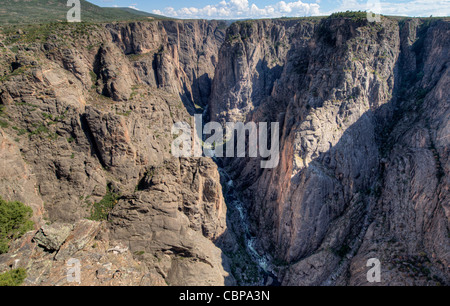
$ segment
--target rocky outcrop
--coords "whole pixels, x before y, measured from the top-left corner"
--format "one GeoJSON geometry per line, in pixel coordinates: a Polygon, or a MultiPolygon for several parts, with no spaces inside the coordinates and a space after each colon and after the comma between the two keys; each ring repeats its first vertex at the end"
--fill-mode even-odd
{"type": "Polygon", "coordinates": [[[134,259],[133,254],[126,248],[121,247],[120,243],[109,240],[108,226],[99,222],[82,220],[74,224],[58,224],[45,226],[33,237],[34,233],[30,232],[19,241],[13,244],[9,253],[0,256],[0,269],[3,271],[10,268],[25,268],[27,272],[27,277],[24,283],[25,286],[127,286],[135,285],[154,286],[165,286],[166,282],[155,270],[149,269],[139,261],[134,259]],[[62,233],[58,232],[63,228],[65,239],[61,244],[62,233]],[[114,252],[110,249],[121,249],[121,252],[114,252]]]}
{"type": "Polygon", "coordinates": [[[234,282],[224,282],[229,276],[224,269],[228,264],[222,261],[221,251],[212,242],[223,234],[226,228],[225,220],[226,210],[219,178],[216,166],[210,161],[202,159],[193,159],[169,162],[147,173],[138,191],[130,197],[124,197],[118,204],[111,216],[112,237],[120,241],[127,241],[130,250],[142,253],[142,257],[152,263],[165,278],[169,284],[186,285],[218,285],[230,284],[234,282]]]}
{"type": "Polygon", "coordinates": [[[49,251],[54,252],[60,249],[62,245],[66,240],[72,230],[73,229],[71,225],[63,224],[56,224],[50,225],[45,225],[41,228],[35,236],[34,239],[38,244],[41,247],[49,251]]]}
{"type": "Polygon", "coordinates": [[[36,189],[36,178],[33,174],[32,170],[29,165],[25,162],[17,145],[4,131],[0,130],[0,193],[7,201],[18,201],[25,203],[33,209],[33,220],[38,227],[41,223],[44,212],[43,202],[36,189]]]}
{"type": "Polygon", "coordinates": [[[96,60],[93,71],[97,77],[97,81],[95,85],[98,86],[98,92],[103,95],[111,98],[116,101],[125,101],[129,99],[132,92],[132,88],[133,84],[136,84],[136,78],[132,70],[126,62],[117,61],[117,59],[123,57],[122,51],[110,44],[107,44],[100,47],[96,56],[96,60]]]}

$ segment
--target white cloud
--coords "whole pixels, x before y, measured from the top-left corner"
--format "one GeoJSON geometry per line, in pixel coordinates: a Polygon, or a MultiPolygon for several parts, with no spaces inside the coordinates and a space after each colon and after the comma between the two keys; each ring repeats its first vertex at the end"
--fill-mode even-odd
{"type": "Polygon", "coordinates": [[[223,0],[218,3],[213,5],[208,5],[202,8],[189,7],[185,7],[177,10],[172,7],[166,7],[163,11],[157,10],[153,10],[153,13],[158,14],[162,14],[170,17],[183,18],[194,18],[217,19],[234,19],[257,18],[271,18],[287,16],[310,16],[319,15],[319,11],[320,5],[316,3],[310,4],[304,3],[300,0],[293,2],[289,2],[281,1],[272,5],[268,5],[260,8],[254,3],[250,4],[248,0],[223,0]]]}
{"type": "Polygon", "coordinates": [[[415,0],[404,3],[381,3],[381,10],[382,14],[391,15],[423,16],[427,17],[431,15],[436,16],[450,16],[450,0],[415,0]]]}
{"type": "Polygon", "coordinates": [[[288,0],[280,1],[273,4],[262,7],[258,7],[252,0],[218,0],[217,4],[208,5],[200,8],[196,7],[184,7],[180,9],[175,9],[172,7],[168,7],[163,10],[153,10],[153,13],[178,18],[230,19],[262,18],[293,17],[328,15],[334,12],[351,10],[356,11],[360,10],[363,11],[370,10],[387,15],[422,16],[450,16],[450,0],[381,0],[379,10],[373,5],[379,0],[343,0],[337,1],[336,8],[331,11],[325,11],[320,9],[321,0],[316,0],[315,3],[305,3],[300,0],[296,1],[288,2],[288,0]]]}
{"type": "Polygon", "coordinates": [[[379,8],[381,14],[388,15],[411,16],[416,16],[427,17],[431,15],[436,16],[450,16],[450,0],[421,0],[397,1],[397,2],[385,0],[381,1],[373,0],[340,0],[341,4],[334,10],[330,12],[323,12],[324,16],[330,14],[333,12],[350,10],[355,11],[359,10],[364,11],[374,7],[374,4],[378,2],[380,7],[379,8]]]}

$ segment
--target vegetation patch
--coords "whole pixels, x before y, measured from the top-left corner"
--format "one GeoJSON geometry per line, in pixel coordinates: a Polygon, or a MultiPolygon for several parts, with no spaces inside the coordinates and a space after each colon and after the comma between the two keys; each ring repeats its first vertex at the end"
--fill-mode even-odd
{"type": "Polygon", "coordinates": [[[229,43],[230,43],[236,40],[240,39],[240,34],[231,35],[230,33],[227,37],[226,41],[229,43]]]}
{"type": "Polygon", "coordinates": [[[338,12],[331,14],[329,18],[349,18],[353,20],[354,21],[363,21],[367,20],[367,12],[363,11],[347,11],[345,12],[338,12]]]}
{"type": "Polygon", "coordinates": [[[8,122],[1,120],[0,121],[0,127],[3,128],[8,128],[9,125],[8,122]]]}
{"type": "Polygon", "coordinates": [[[30,66],[22,66],[18,68],[11,73],[0,77],[0,82],[4,82],[10,80],[12,77],[24,74],[29,70],[30,66]]]}
{"type": "Polygon", "coordinates": [[[19,128],[14,126],[14,127],[11,128],[16,131],[18,136],[21,136],[27,133],[27,130],[19,128]]]}
{"type": "MultiPolygon", "coordinates": [[[[0,14],[0,24],[31,24],[48,23],[56,21],[63,23],[66,19],[68,9],[67,5],[67,1],[61,0],[34,0],[30,1],[6,0],[2,0],[1,9],[9,13],[0,14]]],[[[146,21],[156,19],[170,19],[163,16],[149,13],[129,8],[100,7],[84,0],[80,1],[83,22],[96,22],[129,21],[146,21]]]]}
{"type": "Polygon", "coordinates": [[[15,201],[11,202],[7,202],[0,197],[0,254],[7,253],[9,249],[10,242],[23,236],[27,232],[33,229],[34,225],[33,221],[30,220],[33,214],[32,209],[20,202],[15,201]]]}
{"type": "Polygon", "coordinates": [[[132,92],[131,93],[129,99],[129,100],[133,100],[138,93],[139,86],[135,85],[131,87],[132,92]]]}
{"type": "Polygon", "coordinates": [[[25,269],[21,268],[17,269],[14,269],[1,274],[0,275],[0,286],[4,287],[6,286],[10,287],[15,286],[20,286],[23,282],[27,276],[26,271],[25,269]]]}
{"type": "Polygon", "coordinates": [[[48,135],[49,131],[48,128],[43,124],[38,125],[34,124],[32,125],[37,128],[31,132],[30,135],[39,135],[43,133],[47,133],[48,135]]]}
{"type": "Polygon", "coordinates": [[[91,90],[92,89],[96,89],[98,87],[97,82],[98,82],[98,78],[97,74],[93,71],[89,71],[90,76],[92,84],[91,90]]]}
{"type": "Polygon", "coordinates": [[[132,112],[133,111],[129,110],[125,112],[116,112],[117,115],[129,117],[132,112]]]}
{"type": "Polygon", "coordinates": [[[93,204],[91,212],[90,220],[98,221],[102,221],[107,220],[110,213],[115,206],[118,202],[120,195],[113,192],[110,184],[107,187],[107,192],[106,194],[100,202],[96,203],[93,204]]]}
{"type": "Polygon", "coordinates": [[[130,61],[135,62],[140,60],[150,55],[148,54],[150,53],[145,53],[143,54],[128,54],[127,57],[130,61]]]}

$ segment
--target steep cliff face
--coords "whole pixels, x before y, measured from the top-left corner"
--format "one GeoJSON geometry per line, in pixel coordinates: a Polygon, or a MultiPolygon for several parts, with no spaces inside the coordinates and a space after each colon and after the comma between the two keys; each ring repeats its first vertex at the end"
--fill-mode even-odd
{"type": "Polygon", "coordinates": [[[292,42],[293,32],[299,35],[310,30],[311,25],[292,22],[284,22],[277,20],[264,20],[259,22],[248,21],[234,23],[228,28],[226,38],[219,54],[219,64],[213,84],[209,114],[212,121],[224,122],[229,121],[243,121],[247,114],[259,106],[271,94],[275,81],[280,78],[283,68],[283,62],[292,42]]]}
{"type": "Polygon", "coordinates": [[[25,267],[29,273],[25,284],[66,284],[66,261],[73,258],[81,260],[84,285],[166,285],[280,284],[287,285],[367,285],[367,259],[378,258],[382,264],[382,285],[426,285],[449,284],[449,97],[449,20],[396,20],[382,17],[382,23],[369,23],[366,19],[334,17],[320,19],[290,19],[235,22],[231,26],[215,21],[156,21],[92,25],[62,24],[35,26],[17,30],[3,29],[0,38],[0,195],[6,199],[22,201],[33,208],[36,229],[11,245],[9,253],[0,255],[0,272],[13,267],[25,267]],[[192,114],[201,112],[212,121],[280,122],[280,163],[275,169],[261,169],[259,157],[213,160],[209,158],[174,158],[171,153],[171,124],[182,121],[192,123],[192,114]]]}
{"type": "Polygon", "coordinates": [[[189,113],[193,114],[195,110],[195,105],[203,107],[207,105],[208,99],[211,89],[211,85],[218,59],[217,58],[218,50],[223,42],[226,28],[225,23],[213,21],[189,21],[183,22],[168,21],[156,23],[141,23],[108,25],[107,27],[111,32],[114,41],[125,54],[137,54],[138,56],[132,57],[134,68],[140,80],[150,86],[164,88],[169,91],[180,95],[189,113]]]}
{"type": "Polygon", "coordinates": [[[387,264],[384,271],[391,284],[401,285],[449,283],[449,201],[448,196],[449,174],[449,103],[448,90],[449,80],[448,57],[450,46],[448,38],[450,27],[448,22],[418,24],[414,21],[403,24],[402,30],[410,35],[402,36],[402,51],[405,55],[398,64],[406,70],[402,73],[398,98],[398,110],[393,128],[387,137],[385,159],[382,160],[381,195],[375,208],[375,216],[364,238],[363,243],[351,265],[350,285],[361,285],[364,281],[358,266],[360,262],[372,257],[383,258],[387,264]]]}
{"type": "Polygon", "coordinates": [[[226,271],[226,258],[213,242],[226,231],[226,210],[216,164],[206,158],[178,159],[171,155],[172,136],[170,128],[175,122],[192,120],[189,113],[205,104],[217,60],[215,56],[224,36],[222,23],[201,21],[196,22],[156,21],[139,23],[120,23],[104,25],[48,25],[4,34],[2,52],[1,115],[2,194],[9,200],[19,200],[33,207],[38,228],[48,223],[47,228],[42,230],[44,237],[67,227],[76,242],[72,248],[69,239],[51,234],[40,245],[37,238],[29,235],[0,259],[1,270],[14,264],[28,268],[27,284],[51,284],[56,277],[65,285],[65,261],[71,257],[79,259],[86,268],[85,284],[140,284],[143,278],[145,284],[198,285],[214,285],[233,284],[233,279],[226,271]],[[98,222],[85,227],[95,229],[90,231],[77,230],[77,221],[94,217],[108,218],[109,222],[103,225],[98,222]],[[111,269],[121,266],[124,274],[113,280],[111,269]],[[108,266],[100,279],[95,276],[102,264],[108,266]],[[30,256],[41,260],[28,261],[30,256]],[[121,251],[107,251],[116,247],[121,251]]]}
{"type": "Polygon", "coordinates": [[[379,258],[383,264],[383,284],[430,284],[448,282],[448,183],[445,166],[448,161],[448,96],[444,89],[448,80],[448,37],[448,21],[423,22],[416,20],[401,23],[385,18],[379,23],[369,23],[364,19],[328,18],[318,22],[298,22],[294,27],[289,23],[273,24],[267,30],[265,22],[237,24],[226,33],[233,38],[224,44],[218,56],[232,62],[218,66],[211,96],[211,115],[212,119],[243,120],[235,113],[243,113],[246,121],[281,123],[280,165],[274,170],[260,170],[256,159],[239,159],[223,161],[246,199],[259,254],[271,254],[274,270],[285,285],[366,284],[366,263],[369,258],[379,258]],[[275,52],[256,51],[257,57],[229,56],[232,50],[267,50],[266,33],[282,33],[288,33],[285,44],[290,50],[277,59],[275,52]],[[282,74],[268,76],[252,63],[259,61],[258,55],[262,62],[271,59],[281,61],[282,74]],[[243,90],[248,82],[253,84],[251,91],[243,90]],[[223,85],[231,92],[229,97],[223,94],[223,85]],[[266,81],[253,82],[255,74],[266,81]],[[253,38],[248,38],[249,29],[253,29],[253,38]],[[251,92],[266,93],[258,96],[251,92]]]}

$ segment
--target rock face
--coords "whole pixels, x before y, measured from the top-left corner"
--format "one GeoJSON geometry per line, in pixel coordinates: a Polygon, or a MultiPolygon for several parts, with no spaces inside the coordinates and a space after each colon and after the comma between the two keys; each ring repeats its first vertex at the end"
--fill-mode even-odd
{"type": "Polygon", "coordinates": [[[401,59],[400,65],[404,67],[416,67],[415,74],[408,73],[402,76],[402,84],[415,84],[412,88],[403,88],[405,95],[398,98],[400,106],[405,113],[393,128],[387,140],[391,150],[386,153],[387,158],[381,176],[381,194],[376,207],[376,216],[365,236],[361,247],[352,263],[350,285],[362,285],[361,274],[356,265],[370,257],[379,256],[387,261],[389,270],[384,271],[390,279],[390,284],[401,285],[428,284],[437,282],[448,285],[450,251],[448,222],[450,214],[448,187],[449,183],[449,102],[448,91],[450,73],[447,66],[450,43],[443,38],[448,36],[450,28],[449,23],[442,22],[428,25],[405,24],[403,29],[417,27],[419,34],[415,37],[414,33],[404,42],[405,58],[401,59]],[[415,61],[417,66],[409,64],[415,61]]]}
{"type": "Polygon", "coordinates": [[[0,171],[0,193],[5,200],[12,201],[20,201],[25,203],[33,209],[33,220],[38,227],[41,222],[44,208],[43,205],[44,204],[36,189],[36,179],[31,170],[22,157],[18,145],[2,130],[0,130],[0,158],[1,162],[0,171]]]}
{"type": "Polygon", "coordinates": [[[423,285],[449,282],[448,191],[448,114],[448,66],[448,21],[423,22],[410,20],[401,23],[385,18],[379,23],[343,18],[328,18],[320,21],[291,23],[259,21],[248,23],[237,23],[227,31],[227,39],[220,52],[219,61],[210,102],[210,115],[213,120],[228,121],[280,122],[280,164],[276,169],[260,170],[258,159],[238,158],[224,161],[228,172],[243,194],[251,220],[251,232],[257,239],[256,250],[272,259],[272,269],[283,285],[310,285],[331,284],[369,285],[366,276],[368,258],[378,258],[382,263],[382,284],[423,285]],[[254,63],[280,62],[281,73],[271,75],[271,65],[264,68],[254,63]],[[274,52],[282,46],[288,48],[287,52],[274,52]]]}
{"type": "Polygon", "coordinates": [[[0,273],[12,267],[26,267],[28,275],[24,285],[75,285],[66,274],[73,262],[81,263],[81,285],[233,285],[237,284],[328,285],[368,285],[366,263],[371,257],[381,260],[382,285],[450,285],[449,196],[449,40],[450,24],[448,20],[393,19],[383,18],[381,23],[370,23],[363,19],[330,17],[321,19],[243,21],[230,25],[214,21],[156,21],[91,25],[80,24],[60,25],[1,36],[0,64],[0,195],[7,200],[19,200],[33,208],[36,229],[13,243],[9,253],[0,255],[0,273]],[[280,163],[275,169],[260,169],[260,158],[175,158],[171,153],[171,126],[178,121],[192,124],[194,113],[202,113],[212,121],[280,122],[280,163]],[[100,216],[108,222],[88,220],[100,216]]]}
{"type": "Polygon", "coordinates": [[[301,35],[309,29],[311,24],[288,23],[275,20],[265,20],[258,22],[247,21],[232,24],[227,31],[227,36],[219,54],[219,64],[213,84],[209,114],[212,121],[224,122],[229,121],[243,121],[248,113],[258,107],[271,93],[275,82],[281,76],[283,62],[290,47],[290,38],[294,32],[301,35]]]}
{"type": "Polygon", "coordinates": [[[50,226],[45,225],[41,228],[35,236],[34,239],[40,247],[52,252],[59,250],[64,242],[65,242],[69,235],[72,230],[72,226],[64,224],[56,224],[56,223],[50,226]]]}
{"type": "Polygon", "coordinates": [[[74,258],[80,260],[85,278],[81,284],[172,285],[215,285],[234,284],[233,278],[227,271],[227,259],[214,243],[226,230],[226,210],[217,166],[208,158],[177,159],[171,155],[172,136],[170,128],[175,122],[192,120],[188,113],[206,105],[217,60],[216,56],[224,36],[224,24],[217,22],[154,21],[142,23],[123,23],[94,26],[73,25],[63,29],[57,28],[42,42],[18,43],[16,53],[7,48],[2,50],[6,68],[1,85],[1,151],[2,161],[0,190],[7,200],[19,200],[34,208],[38,232],[31,233],[18,242],[19,246],[0,258],[2,272],[14,258],[29,271],[26,284],[47,284],[70,285],[64,278],[67,262],[74,258]],[[113,209],[107,212],[108,223],[102,224],[86,220],[109,195],[114,194],[113,209]],[[117,246],[126,252],[107,252],[117,246]],[[39,260],[28,261],[30,256],[39,260]]]}
{"type": "Polygon", "coordinates": [[[140,81],[150,86],[157,86],[175,94],[179,94],[185,106],[191,115],[195,112],[195,104],[203,107],[207,105],[216,66],[218,61],[217,57],[219,49],[224,39],[226,27],[226,23],[213,21],[188,21],[184,22],[172,21],[163,22],[118,24],[105,26],[110,30],[113,42],[127,55],[131,55],[135,72],[140,81]]]}
{"type": "Polygon", "coordinates": [[[1,271],[11,268],[24,267],[27,271],[27,277],[24,283],[25,286],[127,286],[135,285],[154,286],[165,286],[167,282],[153,269],[149,268],[142,262],[133,258],[133,254],[126,248],[119,244],[112,242],[109,238],[109,228],[103,223],[86,220],[81,220],[73,224],[57,224],[46,226],[33,237],[34,233],[30,232],[19,241],[13,244],[8,254],[1,255],[0,266],[1,271]],[[56,234],[62,229],[66,235],[68,230],[68,235],[60,246],[62,234],[56,234]],[[47,233],[45,240],[46,248],[39,247],[43,242],[42,233],[47,233]],[[116,253],[112,250],[122,250],[116,253]],[[33,243],[33,239],[39,243],[33,243]],[[53,250],[49,250],[50,245],[53,250]]]}

